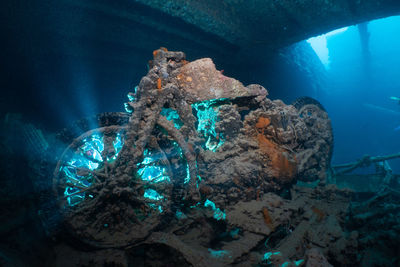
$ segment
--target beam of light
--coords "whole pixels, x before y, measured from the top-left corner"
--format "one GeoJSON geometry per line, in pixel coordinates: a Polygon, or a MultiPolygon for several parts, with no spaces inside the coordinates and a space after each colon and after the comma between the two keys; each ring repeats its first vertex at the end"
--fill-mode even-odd
{"type": "Polygon", "coordinates": [[[311,46],[319,58],[326,69],[329,69],[330,63],[329,54],[329,50],[327,46],[327,37],[333,36],[344,32],[349,29],[347,28],[349,27],[346,27],[338,29],[332,31],[325,34],[310,38],[307,41],[311,46]]]}
{"type": "Polygon", "coordinates": [[[367,103],[364,103],[363,106],[367,108],[372,109],[376,111],[377,111],[390,115],[395,115],[400,116],[400,112],[399,112],[386,108],[367,103]]]}
{"type": "MultiPolygon", "coordinates": [[[[80,65],[80,68],[76,67],[74,70],[79,73],[75,73],[72,75],[72,85],[74,89],[75,102],[74,104],[80,112],[83,118],[89,118],[99,113],[98,106],[96,100],[96,91],[94,87],[93,75],[89,69],[80,65]]],[[[95,121],[89,120],[89,128],[92,129],[97,128],[98,126],[95,121]]]]}
{"type": "MultiPolygon", "coordinates": [[[[89,71],[89,67],[80,66],[81,63],[66,62],[66,75],[68,82],[65,82],[60,89],[47,89],[55,86],[50,83],[53,81],[40,81],[43,90],[49,93],[43,96],[44,105],[49,107],[53,116],[62,122],[62,127],[68,127],[77,121],[86,118],[90,118],[96,115],[100,112],[97,102],[96,97],[99,94],[96,92],[93,74],[89,71]]],[[[74,127],[70,129],[77,136],[88,129],[78,129],[74,127]]],[[[98,128],[97,122],[94,120],[88,120],[90,129],[98,128]]]]}
{"type": "MultiPolygon", "coordinates": [[[[82,119],[78,111],[71,102],[71,100],[66,93],[66,91],[64,88],[60,90],[56,89],[50,89],[55,86],[51,83],[54,81],[38,80],[36,84],[40,84],[40,92],[46,92],[44,93],[39,93],[43,103],[39,103],[51,112],[51,116],[55,118],[59,121],[59,126],[57,123],[56,126],[66,127],[70,125],[75,121],[82,119]]],[[[79,132],[75,133],[78,137],[81,133],[79,132]]]]}

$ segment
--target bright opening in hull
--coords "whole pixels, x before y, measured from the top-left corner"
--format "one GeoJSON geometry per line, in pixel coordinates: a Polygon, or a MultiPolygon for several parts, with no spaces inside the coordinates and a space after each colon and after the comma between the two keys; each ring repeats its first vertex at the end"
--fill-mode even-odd
{"type": "Polygon", "coordinates": [[[332,31],[325,34],[310,38],[307,41],[311,46],[327,70],[328,69],[329,69],[330,62],[329,57],[329,50],[327,46],[327,37],[331,36],[345,32],[348,28],[349,27],[346,27],[338,29],[332,31]]]}

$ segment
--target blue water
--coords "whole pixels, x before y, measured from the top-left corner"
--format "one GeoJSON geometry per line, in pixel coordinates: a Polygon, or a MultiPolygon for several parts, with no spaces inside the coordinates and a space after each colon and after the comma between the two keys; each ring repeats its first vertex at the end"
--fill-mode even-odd
{"type": "MultiPolygon", "coordinates": [[[[400,152],[400,103],[390,97],[400,97],[400,15],[374,21],[368,23],[369,42],[366,46],[368,50],[363,49],[358,26],[351,26],[336,34],[326,36],[326,46],[321,46],[321,42],[314,47],[320,55],[321,60],[325,65],[327,72],[327,87],[319,99],[328,111],[332,121],[335,139],[335,149],[333,159],[333,164],[349,162],[359,158],[366,154],[373,156],[378,155],[385,155],[400,152]]],[[[395,172],[400,172],[400,160],[393,160],[389,163],[395,172]]]]}

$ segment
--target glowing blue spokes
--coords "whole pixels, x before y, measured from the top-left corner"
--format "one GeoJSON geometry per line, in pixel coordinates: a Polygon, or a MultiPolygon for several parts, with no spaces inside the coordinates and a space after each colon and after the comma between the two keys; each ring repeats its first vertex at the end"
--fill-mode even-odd
{"type": "Polygon", "coordinates": [[[169,176],[166,173],[166,168],[157,166],[146,166],[144,167],[139,169],[138,172],[139,175],[143,181],[146,181],[154,183],[165,182],[165,181],[169,182],[170,180],[169,176]]]}
{"type": "Polygon", "coordinates": [[[115,153],[113,157],[111,158],[107,158],[108,163],[109,162],[113,162],[118,156],[118,155],[122,148],[124,143],[124,141],[120,133],[119,132],[116,136],[115,140],[113,141],[113,145],[115,153]]]}
{"type": "Polygon", "coordinates": [[[97,163],[82,155],[81,155],[77,154],[79,155],[74,155],[74,158],[67,162],[67,166],[70,166],[76,168],[86,168],[90,170],[94,170],[98,168],[99,167],[99,163],[97,163]]]}
{"type": "MultiPolygon", "coordinates": [[[[148,182],[148,185],[151,186],[155,184],[165,183],[169,183],[171,181],[166,166],[158,164],[162,158],[160,153],[156,153],[154,154],[147,149],[143,152],[145,156],[141,163],[137,163],[138,169],[137,173],[141,180],[148,182]]],[[[151,188],[147,188],[144,192],[143,197],[151,201],[157,203],[149,203],[148,205],[152,208],[162,214],[163,210],[161,205],[158,204],[162,202],[160,201],[165,201],[165,197],[155,190],[151,188]]]]}
{"type": "MultiPolygon", "coordinates": [[[[82,202],[85,198],[85,192],[81,192],[92,185],[94,180],[91,172],[96,170],[102,166],[103,161],[102,153],[104,150],[104,139],[102,135],[96,133],[82,140],[82,145],[76,150],[80,153],[74,153],[72,157],[60,170],[65,176],[64,180],[68,185],[64,191],[64,197],[66,197],[68,205],[73,206],[82,202]]],[[[114,148],[115,153],[112,158],[107,158],[108,163],[114,161],[123,147],[124,141],[120,133],[118,133],[112,143],[114,148]]]]}
{"type": "Polygon", "coordinates": [[[92,178],[91,175],[85,176],[79,176],[77,173],[77,169],[72,166],[66,166],[62,168],[67,177],[66,182],[71,184],[85,187],[89,187],[91,185],[92,181],[91,182],[92,178]]]}
{"type": "MultiPolygon", "coordinates": [[[[82,140],[82,145],[79,146],[76,151],[60,170],[63,174],[66,185],[65,189],[63,193],[67,201],[68,206],[74,206],[80,203],[86,199],[86,191],[95,183],[94,176],[96,171],[103,166],[103,161],[112,162],[117,158],[124,144],[124,139],[121,133],[116,134],[115,138],[112,143],[114,150],[114,154],[111,158],[103,159],[103,153],[105,148],[103,136],[96,133],[82,140]]],[[[144,159],[137,165],[138,169],[137,173],[141,180],[149,183],[142,196],[150,201],[149,206],[161,213],[163,209],[161,202],[166,200],[162,194],[151,188],[153,184],[167,183],[171,182],[167,168],[162,162],[162,153],[152,153],[147,148],[144,152],[144,159]]],[[[87,195],[93,199],[93,195],[87,195]]]]}
{"type": "Polygon", "coordinates": [[[103,160],[101,154],[103,152],[104,148],[103,137],[101,137],[97,134],[95,134],[90,137],[86,139],[83,140],[84,144],[79,148],[85,153],[85,156],[89,158],[94,160],[96,162],[102,162],[103,160]]]}
{"type": "Polygon", "coordinates": [[[115,155],[117,156],[121,150],[123,146],[123,141],[120,133],[118,133],[115,140],[114,140],[113,144],[115,151],[115,155]]]}
{"type": "Polygon", "coordinates": [[[168,172],[166,167],[161,165],[157,165],[157,162],[161,160],[161,155],[159,154],[152,154],[147,148],[144,152],[145,157],[144,158],[141,163],[138,164],[138,170],[137,172],[143,181],[152,182],[150,183],[170,182],[170,177],[168,176],[168,172]]]}
{"type": "MultiPolygon", "coordinates": [[[[142,180],[151,182],[152,184],[157,183],[165,182],[169,182],[170,180],[169,176],[163,174],[164,170],[161,168],[157,166],[146,166],[138,171],[139,174],[142,178],[142,180]]],[[[151,201],[158,202],[159,202],[165,199],[160,193],[153,189],[149,188],[144,191],[143,197],[151,201]]],[[[152,209],[156,210],[160,213],[162,213],[163,209],[161,205],[158,205],[154,203],[150,203],[149,205],[152,209]]]]}
{"type": "Polygon", "coordinates": [[[67,196],[67,202],[69,206],[73,206],[80,203],[80,202],[84,200],[85,196],[85,194],[84,192],[80,193],[77,192],[80,192],[78,188],[66,187],[65,191],[64,192],[64,196],[67,196]]]}

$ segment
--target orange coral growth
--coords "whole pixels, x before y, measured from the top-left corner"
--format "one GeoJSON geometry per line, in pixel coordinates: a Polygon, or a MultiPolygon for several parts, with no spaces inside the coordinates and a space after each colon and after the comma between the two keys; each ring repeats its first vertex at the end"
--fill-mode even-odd
{"type": "Polygon", "coordinates": [[[177,75],[177,79],[179,80],[183,80],[184,79],[184,75],[181,73],[177,75]]]}
{"type": "Polygon", "coordinates": [[[163,51],[166,52],[168,51],[167,48],[163,47],[161,47],[158,49],[153,51],[153,57],[156,57],[160,49],[161,50],[163,51]]]}
{"type": "Polygon", "coordinates": [[[326,215],[323,211],[319,209],[314,206],[311,208],[313,212],[317,215],[317,220],[318,222],[322,221],[322,220],[325,216],[326,215]]]}
{"type": "Polygon", "coordinates": [[[264,117],[259,117],[257,122],[255,126],[257,130],[257,137],[259,148],[262,152],[268,156],[269,160],[268,164],[272,171],[272,175],[277,179],[284,182],[290,182],[295,176],[297,172],[297,163],[295,157],[290,155],[287,151],[271,140],[266,137],[263,130],[271,124],[271,119],[264,117]]]}
{"type": "Polygon", "coordinates": [[[189,63],[189,61],[185,60],[182,61],[183,65],[185,65],[189,63]]]}
{"type": "Polygon", "coordinates": [[[188,76],[186,79],[187,82],[191,82],[192,81],[192,77],[188,76]]]}
{"type": "Polygon", "coordinates": [[[162,86],[161,82],[161,78],[158,78],[157,81],[157,89],[160,90],[161,90],[161,84],[162,86]]]}
{"type": "MultiPolygon", "coordinates": [[[[289,182],[294,178],[297,172],[297,165],[295,160],[289,160],[287,156],[287,152],[281,148],[276,144],[268,139],[262,134],[258,133],[257,137],[260,150],[267,155],[270,160],[269,165],[272,169],[273,176],[279,180],[289,182]]],[[[263,122],[266,123],[266,121],[263,122]]]]}
{"type": "Polygon", "coordinates": [[[274,231],[274,227],[272,219],[267,208],[265,207],[263,207],[262,212],[263,212],[263,216],[265,224],[272,230],[270,231],[274,231]]]}
{"type": "Polygon", "coordinates": [[[266,128],[270,123],[271,122],[269,118],[261,117],[258,120],[257,124],[256,122],[256,128],[259,129],[266,128]]]}

